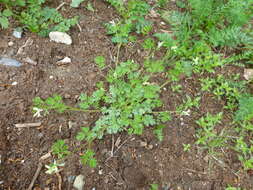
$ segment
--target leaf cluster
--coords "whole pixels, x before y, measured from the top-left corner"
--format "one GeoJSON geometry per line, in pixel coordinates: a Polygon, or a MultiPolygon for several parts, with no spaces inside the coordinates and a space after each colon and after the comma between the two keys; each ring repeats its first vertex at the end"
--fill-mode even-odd
{"type": "Polygon", "coordinates": [[[113,36],[111,40],[115,43],[126,43],[131,39],[129,35],[130,35],[131,32],[136,32],[139,34],[148,34],[152,29],[152,22],[145,19],[145,17],[148,13],[151,8],[145,1],[141,0],[131,0],[126,3],[124,1],[112,0],[107,0],[107,2],[111,4],[119,12],[122,17],[122,19],[117,22],[114,21],[107,24],[106,23],[107,32],[108,34],[113,36]]]}
{"type": "Polygon", "coordinates": [[[47,7],[48,6],[43,6],[46,0],[21,0],[11,1],[1,0],[0,3],[4,4],[8,8],[0,13],[0,23],[3,28],[8,28],[8,21],[7,17],[14,16],[14,18],[18,20],[24,27],[32,32],[38,33],[41,36],[46,36],[52,31],[56,31],[65,32],[69,30],[73,26],[77,23],[79,17],[75,17],[68,19],[63,17],[56,9],[47,7]]]}
{"type": "Polygon", "coordinates": [[[242,30],[251,18],[252,18],[253,14],[251,7],[253,2],[252,0],[247,0],[243,1],[237,0],[222,0],[218,1],[214,0],[208,0],[204,1],[200,0],[189,0],[187,1],[181,1],[181,7],[183,6],[185,11],[164,11],[162,15],[163,19],[171,25],[173,29],[175,37],[180,44],[189,48],[194,44],[196,40],[205,41],[214,47],[231,47],[231,48],[247,44],[252,43],[252,37],[250,36],[242,30]]]}

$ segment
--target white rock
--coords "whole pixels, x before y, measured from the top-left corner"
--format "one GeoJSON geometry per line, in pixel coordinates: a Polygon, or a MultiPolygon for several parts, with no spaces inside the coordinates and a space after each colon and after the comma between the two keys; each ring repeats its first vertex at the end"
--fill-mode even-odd
{"type": "Polygon", "coordinates": [[[85,184],[84,180],[84,176],[82,175],[78,175],[75,179],[73,186],[75,188],[78,190],[83,190],[84,184],[85,184]]]}
{"type": "Polygon", "coordinates": [[[10,41],[9,43],[8,41],[8,46],[10,46],[10,47],[14,45],[14,42],[10,41]]]}
{"type": "Polygon", "coordinates": [[[22,30],[18,28],[13,31],[13,36],[16,38],[20,39],[22,36],[22,30]]]}
{"type": "Polygon", "coordinates": [[[253,69],[244,69],[244,78],[247,80],[252,80],[253,78],[253,69]]]}
{"type": "Polygon", "coordinates": [[[14,86],[18,84],[19,83],[15,81],[10,85],[14,86]]]}
{"type": "Polygon", "coordinates": [[[71,63],[71,58],[67,57],[65,57],[65,58],[57,62],[57,64],[62,64],[71,63]]]}
{"type": "Polygon", "coordinates": [[[58,43],[62,43],[65,44],[70,45],[72,44],[72,40],[70,36],[66,33],[62,32],[54,31],[55,32],[50,32],[49,35],[50,40],[58,43]]]}

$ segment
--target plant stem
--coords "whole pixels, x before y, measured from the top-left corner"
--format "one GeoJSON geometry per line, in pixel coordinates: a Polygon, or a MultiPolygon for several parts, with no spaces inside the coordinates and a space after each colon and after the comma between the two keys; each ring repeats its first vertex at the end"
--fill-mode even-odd
{"type": "Polygon", "coordinates": [[[87,112],[93,113],[97,112],[101,112],[101,110],[85,110],[78,108],[68,106],[68,108],[67,106],[68,110],[72,111],[76,111],[87,112]]]}
{"type": "Polygon", "coordinates": [[[167,84],[171,82],[171,80],[167,80],[167,81],[163,83],[160,87],[161,88],[162,88],[167,85],[167,84]]]}

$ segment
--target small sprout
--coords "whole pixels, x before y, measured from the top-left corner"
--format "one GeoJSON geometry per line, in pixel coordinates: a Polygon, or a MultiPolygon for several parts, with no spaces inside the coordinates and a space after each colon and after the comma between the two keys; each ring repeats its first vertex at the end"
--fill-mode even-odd
{"type": "Polygon", "coordinates": [[[100,69],[103,69],[105,66],[105,60],[104,56],[96,56],[94,60],[97,65],[100,69]]]}
{"type": "Polygon", "coordinates": [[[191,147],[191,144],[183,144],[183,151],[185,152],[189,152],[191,147]]]}
{"type": "Polygon", "coordinates": [[[158,184],[151,184],[151,186],[150,190],[158,190],[158,184]]]}
{"type": "Polygon", "coordinates": [[[86,7],[86,9],[92,12],[96,11],[95,10],[90,2],[89,1],[86,7]]]}

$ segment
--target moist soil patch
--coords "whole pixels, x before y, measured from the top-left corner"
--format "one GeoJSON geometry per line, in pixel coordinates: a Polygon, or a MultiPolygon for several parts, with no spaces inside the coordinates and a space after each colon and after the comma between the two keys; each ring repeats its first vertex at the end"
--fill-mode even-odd
{"type": "MultiPolygon", "coordinates": [[[[73,41],[71,46],[54,43],[47,38],[41,38],[26,31],[22,39],[15,39],[12,35],[12,29],[1,31],[0,36],[0,55],[14,58],[25,64],[19,68],[0,66],[0,190],[23,190],[27,189],[32,180],[42,156],[50,152],[52,144],[59,139],[64,139],[72,146],[71,142],[75,137],[81,126],[92,125],[98,117],[96,114],[86,114],[74,113],[54,114],[41,118],[34,118],[31,111],[33,98],[37,96],[45,98],[55,93],[62,95],[65,102],[71,104],[76,103],[81,92],[91,93],[95,90],[97,81],[104,80],[104,74],[94,64],[94,56],[103,55],[107,61],[107,65],[111,66],[117,49],[106,32],[103,24],[115,19],[117,16],[113,9],[101,1],[94,1],[95,12],[90,12],[82,8],[61,11],[66,15],[81,15],[79,24],[81,31],[76,26],[70,31],[73,41]],[[17,128],[15,124],[42,122],[41,126],[37,127],[17,128]],[[58,65],[57,62],[67,56],[71,58],[71,63],[64,65],[58,65]],[[24,60],[28,57],[37,62],[35,66],[24,61],[24,60]],[[17,54],[20,49],[27,41],[31,42],[17,54]],[[7,45],[11,40],[15,44],[12,46],[7,45]]],[[[54,190],[58,189],[67,190],[73,189],[73,177],[81,174],[85,176],[85,189],[108,190],[148,190],[151,184],[156,183],[163,190],[223,190],[227,184],[236,185],[240,184],[248,189],[253,189],[253,177],[245,172],[233,173],[240,170],[240,164],[233,153],[227,153],[229,163],[219,163],[195,147],[189,152],[183,151],[183,144],[193,144],[195,140],[196,120],[208,112],[215,113],[221,112],[224,102],[214,99],[210,93],[199,94],[200,85],[197,74],[190,79],[182,78],[180,82],[183,88],[181,93],[174,93],[168,85],[162,91],[161,97],[165,104],[165,109],[176,110],[177,106],[182,103],[184,95],[188,93],[191,97],[202,96],[200,110],[192,112],[191,117],[174,115],[172,121],[168,122],[164,132],[164,139],[161,143],[155,138],[152,131],[148,130],[141,136],[130,136],[124,133],[112,136],[106,136],[102,141],[95,141],[93,146],[98,162],[98,168],[92,169],[82,165],[79,160],[79,155],[73,155],[68,158],[65,166],[58,176],[45,174],[46,168],[42,168],[34,184],[34,190],[54,190]],[[111,155],[112,146],[116,151],[111,155]]],[[[127,59],[142,60],[143,53],[137,51],[138,47],[130,47],[121,49],[120,55],[122,60],[127,59]]],[[[234,67],[225,67],[216,73],[241,73],[242,69],[234,67]]],[[[54,160],[51,156],[42,162],[48,164],[54,160]]],[[[223,124],[232,119],[225,113],[223,124]]],[[[58,1],[54,1],[55,7],[61,3],[58,1]]],[[[156,76],[154,80],[159,80],[163,76],[156,76]]]]}

